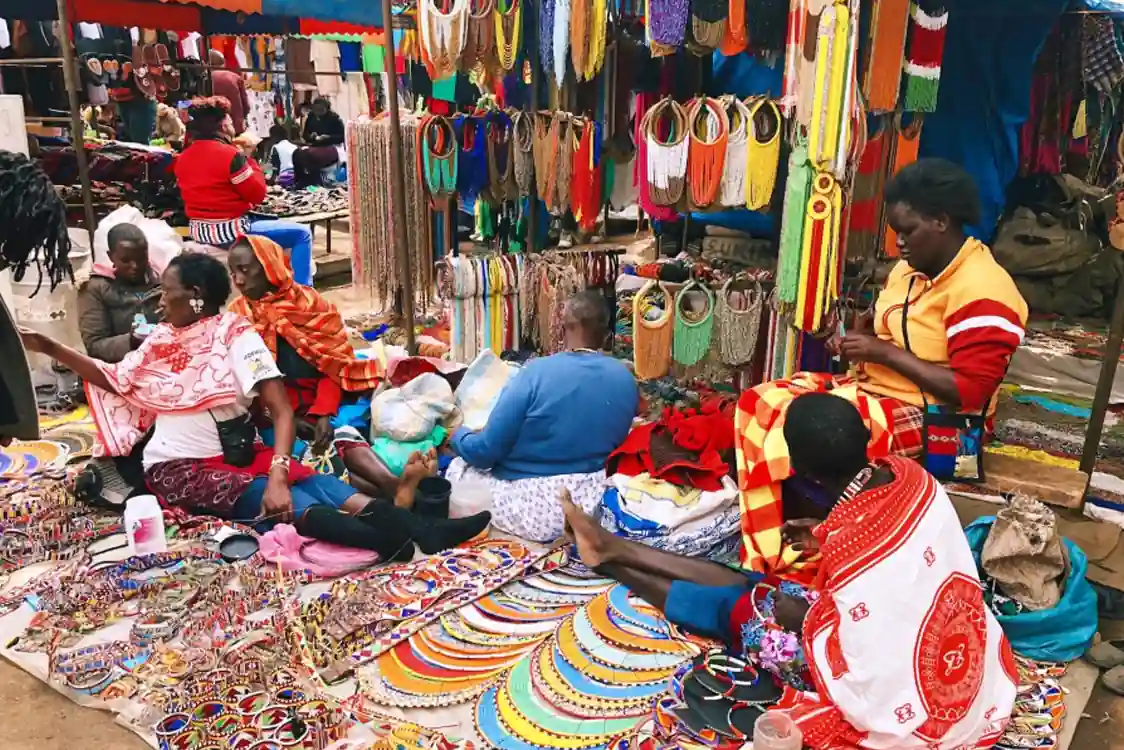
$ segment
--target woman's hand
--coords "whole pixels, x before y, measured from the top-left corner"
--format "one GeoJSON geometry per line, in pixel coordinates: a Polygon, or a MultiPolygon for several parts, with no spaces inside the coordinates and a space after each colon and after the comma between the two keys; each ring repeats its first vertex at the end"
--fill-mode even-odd
{"type": "Polygon", "coordinates": [[[809,603],[805,600],[778,591],[775,596],[773,619],[784,629],[799,636],[802,632],[803,622],[810,608],[809,603]]]}
{"type": "Polygon", "coordinates": [[[265,517],[275,521],[293,522],[293,515],[292,498],[287,476],[287,472],[275,468],[270,474],[262,501],[262,510],[265,517]]]}
{"type": "Polygon", "coordinates": [[[49,351],[55,343],[53,339],[36,331],[20,326],[19,333],[23,346],[28,351],[43,354],[49,354],[49,351]]]}
{"type": "Polygon", "coordinates": [[[781,530],[783,540],[794,550],[816,552],[819,548],[819,542],[813,534],[813,529],[822,522],[814,519],[796,519],[785,523],[781,530]]]}
{"type": "Polygon", "coordinates": [[[869,334],[851,332],[846,334],[838,344],[839,353],[851,362],[865,362],[883,364],[899,349],[891,343],[869,334]]]}
{"type": "Polygon", "coordinates": [[[312,452],[316,455],[323,455],[330,448],[334,434],[334,430],[331,424],[331,419],[328,415],[319,417],[314,426],[313,437],[311,446],[312,452]]]}

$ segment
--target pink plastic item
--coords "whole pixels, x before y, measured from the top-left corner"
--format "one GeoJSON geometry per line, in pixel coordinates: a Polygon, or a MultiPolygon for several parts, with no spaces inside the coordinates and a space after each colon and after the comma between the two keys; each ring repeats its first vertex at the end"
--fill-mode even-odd
{"type": "Polygon", "coordinates": [[[288,571],[307,570],[315,575],[323,577],[335,577],[373,566],[380,561],[376,552],[346,547],[319,541],[300,535],[291,524],[278,524],[259,539],[259,549],[263,558],[274,564],[280,562],[282,569],[288,571]]]}

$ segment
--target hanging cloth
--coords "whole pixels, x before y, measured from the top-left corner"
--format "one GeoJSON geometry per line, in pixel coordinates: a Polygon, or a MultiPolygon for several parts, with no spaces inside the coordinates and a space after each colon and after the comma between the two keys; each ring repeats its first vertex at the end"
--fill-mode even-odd
{"type": "Polygon", "coordinates": [[[601,129],[599,123],[587,120],[581,127],[581,133],[576,150],[574,150],[571,189],[571,205],[575,220],[583,233],[591,234],[595,231],[602,204],[602,162],[600,155],[601,129]]]}
{"type": "Polygon", "coordinates": [[[907,0],[878,0],[873,4],[870,34],[869,52],[863,84],[863,91],[869,111],[873,113],[889,112],[896,108],[902,75],[901,71],[904,60],[906,36],[909,25],[911,2],[907,0]]]}

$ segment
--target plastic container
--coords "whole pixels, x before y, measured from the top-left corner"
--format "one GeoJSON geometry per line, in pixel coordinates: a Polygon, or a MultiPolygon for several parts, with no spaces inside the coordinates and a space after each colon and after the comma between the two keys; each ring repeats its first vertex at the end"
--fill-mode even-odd
{"type": "Polygon", "coordinates": [[[752,750],[801,750],[803,745],[801,731],[787,714],[776,711],[768,711],[757,718],[754,727],[752,750]]]}
{"type": "Polygon", "coordinates": [[[152,495],[141,495],[128,499],[122,520],[126,532],[130,557],[165,552],[167,548],[162,510],[156,497],[152,495]]]}
{"type": "Polygon", "coordinates": [[[438,476],[423,478],[419,483],[415,497],[414,512],[418,515],[430,518],[439,518],[444,519],[449,517],[450,501],[452,486],[448,480],[438,476]]]}

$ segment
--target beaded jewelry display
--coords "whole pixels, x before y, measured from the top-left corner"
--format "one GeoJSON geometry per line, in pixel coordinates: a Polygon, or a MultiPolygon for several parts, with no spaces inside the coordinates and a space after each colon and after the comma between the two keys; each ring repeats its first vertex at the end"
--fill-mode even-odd
{"type": "Polygon", "coordinates": [[[465,45],[459,67],[467,71],[478,68],[489,71],[495,64],[496,40],[496,25],[494,20],[495,0],[469,0],[468,23],[465,45]]]}
{"type": "Polygon", "coordinates": [[[657,287],[656,281],[648,281],[635,297],[633,319],[634,371],[637,378],[644,380],[659,378],[667,374],[670,368],[672,337],[672,327],[674,299],[663,283],[658,285],[659,291],[663,294],[664,302],[663,312],[658,319],[649,322],[643,313],[643,296],[657,287]]]}
{"type": "Polygon", "coordinates": [[[715,202],[722,184],[729,132],[729,123],[725,107],[717,100],[709,98],[696,98],[690,102],[687,108],[689,127],[688,163],[690,199],[693,208],[705,209],[715,202]]]}
{"type": "Polygon", "coordinates": [[[651,107],[641,120],[641,130],[645,139],[647,163],[646,168],[649,199],[654,205],[665,206],[675,205],[683,195],[688,163],[690,122],[686,110],[673,99],[664,98],[651,107]],[[665,141],[659,134],[659,130],[665,114],[670,114],[669,133],[665,141]]]}
{"type": "Polygon", "coordinates": [[[812,98],[812,115],[810,128],[809,157],[815,165],[826,167],[835,164],[840,141],[845,138],[845,123],[849,121],[849,108],[846,104],[848,87],[846,75],[849,64],[848,52],[851,38],[849,10],[845,4],[831,4],[826,7],[820,17],[816,43],[815,76],[812,98]]]}
{"type": "Polygon", "coordinates": [[[689,0],[645,0],[644,11],[646,38],[653,57],[673,55],[684,43],[689,17],[689,0]]]}
{"type": "MultiPolygon", "coordinates": [[[[729,7],[729,0],[691,0],[690,4],[691,22],[691,35],[693,44],[688,45],[689,50],[699,56],[710,54],[720,46],[727,34],[729,7]]],[[[742,7],[744,12],[744,0],[742,7]]]]}
{"type": "Polygon", "coordinates": [[[494,31],[499,65],[505,72],[513,69],[520,55],[522,36],[523,14],[523,0],[496,0],[494,11],[494,31]]]}
{"type": "Polygon", "coordinates": [[[731,305],[729,296],[735,279],[731,278],[724,283],[716,299],[715,306],[715,322],[718,331],[719,353],[720,359],[724,364],[735,367],[745,366],[752,362],[756,351],[761,322],[764,297],[760,282],[755,282],[754,293],[748,296],[745,307],[735,308],[731,305]]]}
{"type": "Polygon", "coordinates": [[[422,142],[419,148],[423,156],[423,168],[427,189],[434,200],[444,200],[456,191],[458,162],[456,134],[451,123],[443,116],[430,116],[423,120],[418,130],[418,137],[422,142]]]}
{"type": "Polygon", "coordinates": [[[760,210],[768,207],[771,202],[779,166],[781,119],[776,105],[770,99],[758,98],[748,105],[750,116],[750,136],[747,146],[746,154],[748,161],[745,184],[745,205],[751,210],[760,210]]]}
{"type": "Polygon", "coordinates": [[[673,336],[673,356],[676,362],[688,366],[696,364],[704,358],[709,350],[712,338],[715,306],[714,294],[705,286],[693,280],[682,288],[675,301],[675,320],[673,336]],[[703,291],[706,297],[706,307],[703,313],[695,319],[689,319],[683,309],[683,304],[689,292],[696,289],[703,291]]]}
{"type": "MultiPolygon", "coordinates": [[[[513,156],[515,179],[520,196],[525,197],[530,195],[533,182],[535,178],[534,147],[534,124],[532,116],[520,111],[513,111],[512,114],[514,145],[512,150],[513,156]]],[[[522,0],[512,0],[517,3],[522,0]]]]}
{"type": "Polygon", "coordinates": [[[721,205],[731,207],[741,206],[745,203],[747,163],[747,149],[752,127],[750,111],[746,104],[731,95],[720,100],[727,114],[729,129],[720,190],[718,201],[721,205]]]}
{"type": "Polygon", "coordinates": [[[422,45],[431,69],[431,79],[436,80],[447,78],[454,73],[459,63],[467,41],[469,9],[469,0],[454,0],[449,12],[443,12],[437,8],[433,0],[422,0],[418,5],[418,24],[422,45]]]}
{"type": "Polygon", "coordinates": [[[839,293],[839,259],[840,241],[839,234],[842,200],[841,188],[832,175],[825,172],[816,177],[808,203],[806,224],[804,230],[804,246],[801,261],[795,325],[804,332],[816,332],[820,329],[827,311],[834,305],[839,293]]]}

